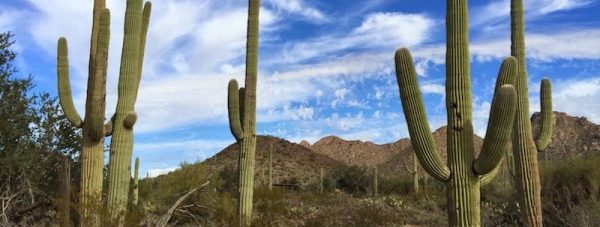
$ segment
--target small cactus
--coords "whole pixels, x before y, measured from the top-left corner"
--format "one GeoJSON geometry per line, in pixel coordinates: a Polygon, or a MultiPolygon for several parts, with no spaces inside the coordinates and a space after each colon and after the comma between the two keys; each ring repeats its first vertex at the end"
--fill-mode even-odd
{"type": "Polygon", "coordinates": [[[239,174],[239,192],[238,207],[240,226],[250,226],[252,217],[252,207],[254,180],[256,143],[256,91],[258,68],[259,20],[260,0],[249,0],[248,13],[248,21],[246,59],[246,71],[245,88],[238,89],[238,85],[237,81],[233,79],[229,81],[228,90],[228,104],[229,124],[232,133],[240,145],[240,150],[238,166],[239,174]]]}
{"type": "Polygon", "coordinates": [[[372,187],[373,187],[372,191],[372,195],[373,197],[377,197],[378,195],[378,171],[376,166],[374,166],[373,169],[373,178],[372,187]]]}
{"type": "Polygon", "coordinates": [[[135,161],[135,165],[133,181],[132,190],[132,204],[137,207],[139,198],[138,199],[139,193],[139,158],[136,158],[135,161]]]}
{"type": "Polygon", "coordinates": [[[270,145],[269,154],[269,159],[268,176],[268,188],[271,192],[273,189],[273,178],[272,161],[273,149],[273,144],[270,145]]]}
{"type": "Polygon", "coordinates": [[[323,168],[320,168],[319,175],[319,190],[320,194],[323,194],[324,192],[324,172],[323,168]]]}
{"type": "Polygon", "coordinates": [[[412,168],[409,168],[408,164],[406,162],[404,163],[408,173],[412,175],[413,177],[413,188],[414,194],[418,194],[419,192],[419,183],[418,166],[418,162],[417,158],[416,153],[413,152],[413,164],[412,168]]]}

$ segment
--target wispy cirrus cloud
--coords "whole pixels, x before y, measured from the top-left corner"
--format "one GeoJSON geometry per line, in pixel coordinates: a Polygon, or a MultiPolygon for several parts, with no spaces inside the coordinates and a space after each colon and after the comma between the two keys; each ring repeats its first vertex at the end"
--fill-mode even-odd
{"type": "Polygon", "coordinates": [[[303,0],[267,0],[265,2],[273,6],[276,10],[284,11],[294,16],[298,15],[302,18],[310,21],[316,23],[322,23],[329,22],[330,18],[323,12],[316,8],[310,6],[303,0]]]}

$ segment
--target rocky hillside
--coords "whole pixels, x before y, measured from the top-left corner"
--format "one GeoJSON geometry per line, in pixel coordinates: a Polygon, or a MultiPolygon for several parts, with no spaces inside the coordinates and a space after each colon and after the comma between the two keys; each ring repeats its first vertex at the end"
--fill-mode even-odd
{"type": "MultiPolygon", "coordinates": [[[[276,184],[286,179],[296,178],[303,183],[307,183],[317,179],[320,167],[329,170],[341,164],[341,163],[321,154],[315,152],[297,144],[276,137],[268,136],[258,136],[257,141],[256,161],[255,178],[258,183],[266,182],[268,178],[268,156],[271,145],[273,146],[273,180],[276,184]]],[[[231,168],[236,169],[238,163],[239,145],[236,143],[230,145],[214,156],[202,163],[206,165],[211,173],[217,173],[224,168],[231,168]]]]}
{"type": "MultiPolygon", "coordinates": [[[[397,154],[392,157],[388,160],[378,165],[378,167],[383,174],[388,174],[407,173],[405,165],[412,166],[413,156],[413,150],[409,140],[409,142],[407,147],[397,154]]],[[[443,126],[435,131],[433,134],[437,149],[444,163],[446,163],[447,155],[447,133],[446,131],[447,127],[443,126]]],[[[479,152],[483,144],[483,139],[476,135],[474,135],[474,140],[476,153],[480,153],[479,152]]],[[[424,171],[419,165],[419,171],[423,172],[424,171]]]]}
{"type": "Polygon", "coordinates": [[[327,156],[348,165],[369,166],[378,165],[386,161],[403,150],[410,146],[410,141],[407,139],[402,139],[394,143],[384,144],[380,145],[368,141],[366,142],[356,140],[354,141],[349,141],[333,136],[327,136],[318,141],[309,147],[316,152],[327,156]]]}
{"type": "MultiPolygon", "coordinates": [[[[365,166],[377,166],[382,174],[391,174],[406,173],[405,164],[411,165],[413,151],[409,139],[401,139],[396,142],[387,144],[375,144],[371,142],[355,141],[349,141],[333,136],[326,136],[312,145],[305,141],[298,144],[274,137],[268,136],[259,136],[257,144],[256,176],[257,182],[266,179],[268,160],[268,149],[272,143],[275,148],[273,161],[275,182],[279,182],[285,179],[297,178],[306,183],[315,180],[320,167],[329,170],[341,164],[365,166]]],[[[593,123],[584,118],[570,116],[564,113],[555,112],[554,132],[552,137],[552,141],[547,150],[549,159],[555,159],[576,156],[581,156],[592,152],[600,153],[600,126],[593,123]]],[[[205,162],[215,174],[223,168],[237,168],[237,164],[239,148],[237,144],[232,144],[205,162]]],[[[446,157],[446,126],[436,130],[433,134],[440,155],[445,163],[446,157]]],[[[534,136],[539,130],[540,113],[535,113],[532,117],[532,125],[534,136]]],[[[476,153],[479,153],[483,143],[483,139],[474,134],[476,153]]]]}
{"type": "MultiPolygon", "coordinates": [[[[574,117],[561,112],[554,112],[554,122],[552,140],[549,146],[545,152],[548,159],[559,159],[577,156],[582,156],[591,153],[600,153],[600,125],[597,125],[591,122],[584,117],[574,117]]],[[[535,139],[539,131],[541,117],[541,113],[534,113],[531,118],[532,124],[532,129],[535,139]]]]}

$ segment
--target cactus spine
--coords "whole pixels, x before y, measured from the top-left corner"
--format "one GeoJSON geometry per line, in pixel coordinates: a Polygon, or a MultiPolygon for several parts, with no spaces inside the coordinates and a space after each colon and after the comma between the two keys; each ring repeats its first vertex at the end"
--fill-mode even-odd
{"type": "Polygon", "coordinates": [[[373,180],[372,184],[373,188],[372,196],[375,197],[378,195],[378,171],[376,166],[374,166],[373,169],[373,180]]]}
{"type": "Polygon", "coordinates": [[[273,189],[273,184],[272,167],[272,161],[273,149],[273,144],[270,145],[269,154],[269,159],[268,176],[268,188],[271,192],[273,189]]]}
{"type": "Polygon", "coordinates": [[[239,175],[239,189],[238,210],[240,221],[239,226],[251,226],[255,162],[256,140],[256,90],[258,67],[259,12],[260,6],[260,0],[249,0],[248,13],[247,47],[246,52],[246,69],[245,88],[238,89],[237,81],[233,79],[229,81],[228,90],[228,108],[230,128],[233,135],[241,145],[238,165],[239,175]]]}
{"type": "Polygon", "coordinates": [[[105,7],[105,0],[94,0],[93,17],[89,64],[87,94],[84,119],[81,118],[74,106],[70,84],[67,40],[61,36],[58,41],[57,59],[58,90],[61,106],[68,120],[77,127],[82,128],[82,151],[80,156],[81,170],[80,201],[81,219],[80,226],[94,226],[98,224],[96,212],[101,205],[103,174],[103,159],[105,128],[104,124],[105,112],[106,77],[108,51],[110,32],[110,13],[105,7]]]}
{"type": "Polygon", "coordinates": [[[417,158],[416,153],[413,153],[413,164],[412,168],[409,168],[407,163],[406,162],[404,163],[408,173],[412,175],[413,179],[413,188],[414,194],[418,194],[419,192],[419,183],[418,166],[418,162],[417,158]]]}
{"type": "Polygon", "coordinates": [[[504,149],[510,137],[514,118],[516,97],[515,90],[512,85],[516,72],[516,61],[512,56],[504,60],[497,80],[487,131],[482,150],[479,157],[475,156],[472,121],[469,48],[468,43],[468,5],[466,0],[447,0],[447,19],[446,23],[447,33],[446,76],[446,100],[448,127],[447,136],[448,158],[447,165],[444,165],[437,151],[426,116],[424,105],[416,77],[415,69],[409,51],[403,48],[398,50],[395,57],[397,77],[404,114],[407,121],[412,145],[422,166],[430,175],[446,184],[447,190],[449,225],[454,226],[480,226],[480,185],[482,180],[486,175],[495,173],[504,153],[504,149]]]}
{"type": "Polygon", "coordinates": [[[133,147],[133,127],[137,119],[137,115],[134,108],[142,72],[143,58],[147,32],[151,8],[151,4],[147,1],[142,7],[142,0],[127,0],[125,20],[125,28],[119,79],[118,88],[118,99],[115,113],[111,120],[112,126],[112,136],[110,148],[107,207],[109,213],[109,217],[112,221],[121,224],[127,208],[129,186],[131,175],[131,159],[133,147]]]}
{"type": "Polygon", "coordinates": [[[61,201],[59,214],[60,218],[60,227],[67,227],[71,226],[70,221],[70,166],[68,157],[62,157],[61,167],[62,171],[61,184],[61,201]]]}
{"type": "Polygon", "coordinates": [[[135,207],[136,206],[138,205],[139,185],[139,158],[136,158],[135,161],[134,177],[133,178],[132,203],[135,207]]]}
{"type": "Polygon", "coordinates": [[[513,132],[512,145],[513,149],[516,178],[516,184],[519,194],[519,200],[522,211],[522,216],[525,226],[542,226],[542,219],[541,200],[540,196],[541,190],[538,167],[537,152],[545,149],[549,143],[552,131],[552,111],[550,82],[546,79],[542,80],[541,97],[541,105],[542,121],[541,132],[536,142],[533,138],[529,112],[529,103],[528,96],[525,41],[524,34],[524,17],[522,0],[511,0],[511,39],[512,43],[511,48],[511,55],[517,59],[518,63],[516,86],[517,98],[516,108],[517,108],[513,132]]]}

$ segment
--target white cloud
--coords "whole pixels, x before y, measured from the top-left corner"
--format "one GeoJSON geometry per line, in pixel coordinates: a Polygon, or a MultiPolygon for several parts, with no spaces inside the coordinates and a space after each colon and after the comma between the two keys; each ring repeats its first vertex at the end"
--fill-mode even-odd
{"type": "Polygon", "coordinates": [[[429,37],[434,24],[434,20],[424,14],[406,14],[397,12],[395,13],[373,13],[366,16],[361,25],[353,29],[350,33],[336,34],[325,35],[311,40],[286,44],[283,50],[276,58],[272,59],[272,63],[297,63],[312,58],[325,56],[353,48],[357,48],[372,51],[377,49],[389,52],[400,46],[411,47],[425,42],[429,37]]]}
{"type": "MultiPolygon", "coordinates": [[[[528,1],[524,1],[525,16],[530,19],[561,11],[566,11],[582,7],[592,3],[596,0],[530,0],[528,1]]],[[[510,0],[502,0],[498,1],[492,1],[488,4],[473,10],[471,24],[474,26],[486,25],[487,26],[493,26],[497,23],[504,20],[508,20],[510,15],[510,0]]]]}
{"type": "MultiPolygon", "coordinates": [[[[589,120],[597,124],[600,124],[600,102],[597,101],[600,100],[600,76],[590,77],[591,78],[578,79],[558,80],[552,81],[552,96],[553,110],[568,113],[569,115],[580,116],[585,116],[589,120]]],[[[536,92],[532,92],[530,113],[540,110],[539,91],[539,83],[529,84],[530,89],[534,90],[536,92]]]]}
{"type": "Polygon", "coordinates": [[[285,11],[289,13],[294,15],[298,15],[310,21],[317,23],[321,23],[328,22],[329,18],[325,14],[319,10],[313,7],[308,6],[303,0],[267,0],[266,2],[271,4],[275,8],[279,10],[285,11]]]}
{"type": "Polygon", "coordinates": [[[440,95],[445,96],[445,86],[441,84],[428,83],[424,83],[426,84],[421,85],[421,92],[425,94],[429,94],[428,93],[432,94],[436,94],[440,95]]]}
{"type": "Polygon", "coordinates": [[[150,169],[147,172],[148,176],[151,177],[155,177],[169,173],[174,171],[178,169],[178,167],[170,167],[166,168],[150,169]]]}

